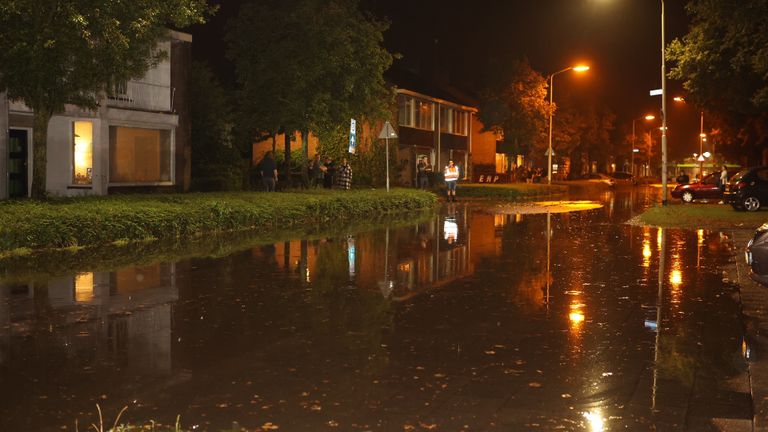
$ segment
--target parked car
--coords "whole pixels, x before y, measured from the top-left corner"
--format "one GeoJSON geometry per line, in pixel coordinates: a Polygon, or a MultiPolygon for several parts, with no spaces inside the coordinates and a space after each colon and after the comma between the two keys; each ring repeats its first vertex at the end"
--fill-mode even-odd
{"type": "Polygon", "coordinates": [[[624,172],[615,172],[610,174],[610,178],[611,176],[618,184],[625,183],[632,184],[634,179],[632,174],[624,172]]]}
{"type": "Polygon", "coordinates": [[[600,173],[595,173],[588,175],[589,180],[599,182],[605,184],[610,187],[616,186],[615,185],[615,180],[612,178],[604,174],[600,173]]]}
{"type": "Polygon", "coordinates": [[[745,254],[747,263],[750,267],[750,274],[752,279],[764,285],[768,286],[768,222],[757,229],[753,238],[748,242],[745,254]]]}
{"type": "Polygon", "coordinates": [[[768,166],[761,166],[748,169],[742,171],[733,176],[726,188],[723,199],[733,206],[737,210],[757,211],[766,203],[768,203],[768,166]]]}
{"type": "Polygon", "coordinates": [[[678,184],[671,193],[672,198],[680,199],[685,203],[690,203],[695,200],[704,199],[712,199],[721,200],[723,197],[723,193],[719,185],[720,172],[714,172],[707,175],[699,182],[678,184]]]}

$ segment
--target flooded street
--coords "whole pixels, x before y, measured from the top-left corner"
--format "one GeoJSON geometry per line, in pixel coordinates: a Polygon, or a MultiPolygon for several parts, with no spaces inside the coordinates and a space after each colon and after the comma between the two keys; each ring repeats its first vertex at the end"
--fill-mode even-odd
{"type": "Polygon", "coordinates": [[[444,203],[438,215],[419,224],[338,236],[297,239],[250,248],[219,258],[195,258],[106,271],[95,270],[44,280],[0,280],[0,431],[74,430],[77,418],[80,430],[98,419],[95,404],[101,405],[110,426],[122,406],[129,406],[121,421],[174,423],[178,414],[184,427],[216,431],[238,425],[249,430],[339,431],[715,430],[713,418],[752,418],[749,394],[733,390],[727,382],[745,369],[743,335],[737,288],[722,277],[722,269],[741,253],[724,232],[665,230],[632,226],[624,222],[658,200],[659,189],[643,188],[587,191],[567,197],[573,204],[541,206],[477,202],[444,203]]]}

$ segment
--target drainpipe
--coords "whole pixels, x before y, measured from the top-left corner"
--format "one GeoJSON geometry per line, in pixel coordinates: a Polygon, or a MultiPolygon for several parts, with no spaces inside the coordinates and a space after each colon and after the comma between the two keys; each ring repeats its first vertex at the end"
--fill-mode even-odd
{"type": "Polygon", "coordinates": [[[441,120],[440,106],[439,103],[434,104],[434,105],[437,112],[436,117],[437,121],[434,129],[437,137],[437,167],[442,173],[443,168],[441,162],[441,134],[440,130],[441,120]]]}
{"type": "Polygon", "coordinates": [[[468,148],[467,159],[465,163],[466,169],[466,173],[471,182],[473,170],[472,155],[472,143],[473,145],[472,136],[472,122],[471,120],[474,113],[468,112],[467,120],[468,148]]]}

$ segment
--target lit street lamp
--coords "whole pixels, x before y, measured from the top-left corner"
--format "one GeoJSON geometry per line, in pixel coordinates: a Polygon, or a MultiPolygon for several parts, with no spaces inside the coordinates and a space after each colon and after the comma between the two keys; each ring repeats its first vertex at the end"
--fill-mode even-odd
{"type": "Polygon", "coordinates": [[[547,150],[548,162],[548,172],[547,176],[548,180],[548,184],[551,184],[552,174],[552,156],[553,152],[552,147],[553,117],[554,113],[552,109],[553,103],[553,82],[554,76],[567,71],[572,70],[576,72],[584,72],[589,70],[589,66],[583,65],[578,65],[569,67],[553,73],[549,75],[549,92],[550,98],[549,128],[548,151],[547,150]]]}
{"type": "MultiPolygon", "coordinates": [[[[637,119],[633,119],[632,124],[632,140],[631,159],[630,174],[634,176],[634,154],[636,151],[635,145],[636,137],[635,123],[637,119]]],[[[644,120],[649,121],[654,120],[656,116],[650,114],[643,117],[644,120]]]]}

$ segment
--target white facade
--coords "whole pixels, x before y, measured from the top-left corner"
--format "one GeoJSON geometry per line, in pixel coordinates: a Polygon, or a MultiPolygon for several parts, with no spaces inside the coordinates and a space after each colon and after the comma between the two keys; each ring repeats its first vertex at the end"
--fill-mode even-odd
{"type": "MultiPolygon", "coordinates": [[[[167,187],[176,185],[176,130],[179,124],[179,116],[173,107],[175,90],[172,84],[172,45],[178,41],[189,43],[192,36],[172,31],[170,39],[160,43],[157,48],[168,53],[165,59],[138,79],[118,84],[108,97],[103,98],[97,110],[84,110],[75,106],[67,106],[64,112],[53,116],[48,127],[46,188],[49,194],[55,196],[106,195],[110,188],[131,187],[167,187]]],[[[33,145],[32,140],[32,111],[20,101],[7,101],[5,95],[0,95],[0,130],[9,131],[0,141],[0,198],[29,196],[31,190],[33,145]],[[7,111],[3,113],[2,106],[7,106],[7,111]]]]}

